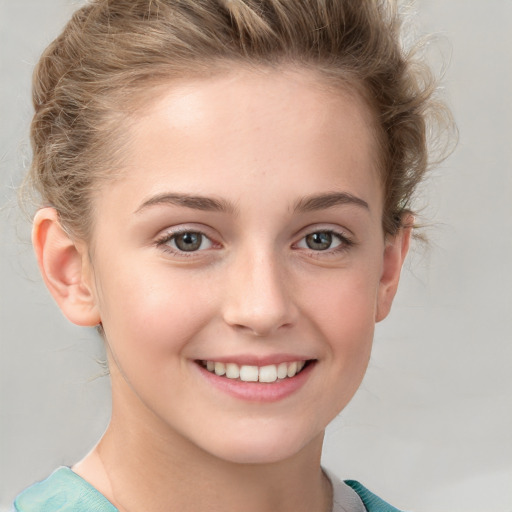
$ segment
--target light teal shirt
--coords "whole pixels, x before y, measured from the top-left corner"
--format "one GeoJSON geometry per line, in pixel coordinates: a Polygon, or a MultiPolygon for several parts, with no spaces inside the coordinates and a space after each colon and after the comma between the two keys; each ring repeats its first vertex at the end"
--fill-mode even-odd
{"type": "Polygon", "coordinates": [[[68,467],[60,467],[45,480],[35,484],[23,491],[16,499],[14,503],[14,510],[20,512],[118,512],[117,508],[92,486],[68,467]]]}
{"type": "MultiPolygon", "coordinates": [[[[118,512],[117,508],[93,487],[70,469],[66,467],[61,467],[51,474],[47,479],[28,488],[17,497],[14,504],[14,511],[19,512],[118,512]]],[[[376,496],[358,482],[349,480],[344,482],[357,493],[361,499],[368,512],[401,512],[376,496]]]]}

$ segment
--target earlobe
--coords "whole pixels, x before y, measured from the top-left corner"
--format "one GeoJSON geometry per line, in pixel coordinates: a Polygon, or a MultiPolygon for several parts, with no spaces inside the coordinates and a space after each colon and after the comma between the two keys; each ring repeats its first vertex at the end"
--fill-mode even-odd
{"type": "Polygon", "coordinates": [[[94,326],[101,322],[92,288],[89,283],[90,277],[86,271],[84,260],[87,256],[84,252],[70,237],[61,225],[57,212],[54,208],[47,207],[41,209],[36,213],[33,224],[32,241],[40,270],[46,285],[65,316],[73,323],[83,326],[94,326]]]}
{"type": "Polygon", "coordinates": [[[387,241],[384,251],[382,275],[380,280],[377,299],[376,316],[375,321],[379,322],[388,316],[395,295],[397,290],[400,277],[401,270],[409,248],[412,231],[412,226],[414,220],[412,216],[408,216],[399,231],[394,237],[387,241]]]}

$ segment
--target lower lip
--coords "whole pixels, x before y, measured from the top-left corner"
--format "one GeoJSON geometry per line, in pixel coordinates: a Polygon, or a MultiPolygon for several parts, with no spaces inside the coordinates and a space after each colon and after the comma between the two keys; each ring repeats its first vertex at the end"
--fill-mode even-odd
{"type": "Polygon", "coordinates": [[[234,397],[241,400],[257,402],[275,402],[284,399],[298,391],[306,382],[317,362],[311,361],[301,372],[292,377],[270,383],[250,382],[246,382],[217,375],[209,371],[197,363],[195,363],[202,376],[208,380],[209,384],[234,397]]]}

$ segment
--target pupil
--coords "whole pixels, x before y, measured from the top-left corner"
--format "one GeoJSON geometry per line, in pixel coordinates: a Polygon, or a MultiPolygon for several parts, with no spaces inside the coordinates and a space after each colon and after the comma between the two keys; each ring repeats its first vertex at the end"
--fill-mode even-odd
{"type": "Polygon", "coordinates": [[[185,233],[177,237],[175,241],[176,245],[180,250],[185,251],[193,251],[198,250],[200,246],[202,241],[202,236],[200,233],[196,233],[190,232],[192,233],[185,233]]]}
{"type": "Polygon", "coordinates": [[[320,232],[311,234],[306,237],[306,242],[309,248],[317,250],[325,250],[331,247],[332,241],[332,234],[327,232],[320,232]]]}

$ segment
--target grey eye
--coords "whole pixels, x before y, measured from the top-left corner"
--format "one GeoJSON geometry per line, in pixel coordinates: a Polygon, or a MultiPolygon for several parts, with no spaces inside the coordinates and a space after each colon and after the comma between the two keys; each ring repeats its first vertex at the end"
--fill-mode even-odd
{"type": "Polygon", "coordinates": [[[320,251],[329,249],[331,246],[333,237],[331,233],[327,232],[317,232],[306,236],[305,238],[307,247],[314,250],[320,250],[320,251]]]}
{"type": "Polygon", "coordinates": [[[209,240],[202,234],[197,232],[186,232],[174,236],[172,241],[178,250],[188,252],[196,251],[200,249],[204,249],[205,242],[209,240]]]}
{"type": "Polygon", "coordinates": [[[296,245],[301,248],[305,248],[316,251],[325,251],[340,246],[342,243],[342,238],[341,236],[329,231],[317,231],[319,232],[314,232],[307,235],[296,245]]]}

